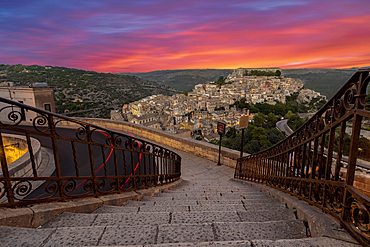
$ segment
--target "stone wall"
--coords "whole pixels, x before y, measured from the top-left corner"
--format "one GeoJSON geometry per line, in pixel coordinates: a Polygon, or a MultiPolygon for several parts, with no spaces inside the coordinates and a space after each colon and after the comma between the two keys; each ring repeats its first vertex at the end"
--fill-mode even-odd
{"type": "MultiPolygon", "coordinates": [[[[363,194],[367,196],[368,197],[370,197],[370,175],[364,172],[355,171],[355,177],[353,186],[363,194]]],[[[346,179],[346,171],[341,171],[342,175],[342,178],[346,179]]]]}
{"type": "MultiPolygon", "coordinates": [[[[109,129],[113,129],[126,131],[140,138],[141,137],[152,141],[157,143],[166,145],[180,150],[186,152],[208,159],[217,163],[218,161],[218,151],[219,147],[215,145],[199,141],[173,134],[163,131],[154,129],[140,125],[135,124],[121,121],[104,119],[80,118],[80,120],[86,122],[109,129]]],[[[222,147],[221,154],[221,164],[224,165],[235,168],[237,157],[238,159],[241,152],[222,147]]],[[[62,124],[69,124],[63,121],[62,124]]]]}

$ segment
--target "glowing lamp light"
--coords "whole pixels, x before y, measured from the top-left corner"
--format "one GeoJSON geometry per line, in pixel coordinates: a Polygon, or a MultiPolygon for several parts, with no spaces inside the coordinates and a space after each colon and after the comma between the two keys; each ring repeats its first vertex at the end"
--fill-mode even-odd
{"type": "MultiPolygon", "coordinates": [[[[18,143],[7,143],[5,140],[4,144],[4,148],[7,165],[13,162],[18,159],[27,152],[27,149],[20,149],[18,143]]],[[[1,168],[1,163],[0,166],[1,168]]]]}

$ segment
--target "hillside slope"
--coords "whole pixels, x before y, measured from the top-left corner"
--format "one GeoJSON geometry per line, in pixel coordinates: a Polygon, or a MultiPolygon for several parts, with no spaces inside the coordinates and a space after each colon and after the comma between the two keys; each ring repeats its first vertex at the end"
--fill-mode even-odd
{"type": "MultiPolygon", "coordinates": [[[[185,90],[189,91],[193,89],[196,84],[204,84],[210,81],[215,81],[220,76],[226,76],[234,70],[226,69],[190,69],[188,70],[171,70],[155,71],[144,73],[118,73],[120,74],[133,75],[162,84],[181,90],[185,90]]],[[[302,80],[305,84],[305,87],[319,92],[329,98],[347,81],[356,70],[357,69],[282,69],[282,73],[284,76],[302,80]]]]}
{"type": "Polygon", "coordinates": [[[132,75],[140,77],[144,79],[150,80],[181,90],[191,91],[195,85],[208,83],[208,82],[217,80],[219,76],[225,76],[231,73],[234,70],[226,69],[188,69],[186,70],[171,70],[155,71],[144,73],[118,73],[121,74],[132,75]]]}
{"type": "Polygon", "coordinates": [[[326,96],[329,100],[341,87],[352,75],[357,69],[283,69],[282,74],[287,77],[298,79],[301,79],[304,83],[306,88],[314,90],[326,96]]]}
{"type": "Polygon", "coordinates": [[[0,67],[0,82],[9,81],[14,82],[16,86],[26,86],[31,85],[35,82],[47,82],[50,87],[54,89],[56,107],[60,113],[64,113],[67,108],[70,112],[83,111],[83,115],[79,114],[72,116],[100,117],[109,118],[109,113],[111,109],[120,109],[123,104],[131,102],[153,94],[160,94],[171,95],[179,92],[176,89],[134,76],[128,75],[120,75],[108,73],[101,73],[61,67],[41,66],[34,65],[30,66],[20,65],[2,65],[0,67]]]}

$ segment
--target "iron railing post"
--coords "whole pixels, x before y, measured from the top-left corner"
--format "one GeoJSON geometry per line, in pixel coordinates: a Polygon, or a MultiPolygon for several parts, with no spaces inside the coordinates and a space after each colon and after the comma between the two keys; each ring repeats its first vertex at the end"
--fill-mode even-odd
{"type": "Polygon", "coordinates": [[[361,128],[362,116],[359,115],[355,113],[354,116],[351,139],[350,148],[347,171],[346,180],[347,185],[353,185],[354,181],[355,174],[356,162],[358,155],[359,149],[358,151],[359,145],[359,139],[361,128]]]}
{"type": "Polygon", "coordinates": [[[54,119],[52,115],[48,115],[48,124],[51,136],[52,147],[54,159],[55,166],[56,170],[55,170],[57,178],[58,191],[62,201],[65,200],[62,177],[61,170],[59,155],[57,143],[56,132],[55,130],[54,119]]]}
{"type": "Polygon", "coordinates": [[[331,179],[330,174],[331,176],[332,165],[332,161],[334,149],[335,132],[336,128],[334,127],[332,127],[329,133],[328,147],[327,152],[327,158],[325,166],[325,178],[326,180],[330,180],[331,179]]]}
{"type": "Polygon", "coordinates": [[[12,185],[10,180],[10,176],[7,163],[6,158],[4,147],[1,130],[0,131],[0,159],[3,176],[5,180],[4,182],[4,186],[8,200],[11,206],[14,206],[14,197],[12,189],[12,185]]]}
{"type": "Polygon", "coordinates": [[[88,149],[90,166],[91,174],[93,185],[93,192],[96,197],[98,193],[97,188],[97,184],[96,179],[94,162],[92,146],[92,139],[91,135],[92,133],[90,129],[90,126],[86,126],[86,132],[88,144],[88,149]]]}
{"type": "Polygon", "coordinates": [[[341,124],[339,138],[339,140],[337,154],[336,160],[337,159],[335,170],[334,181],[338,181],[339,180],[341,165],[342,167],[342,161],[341,163],[342,158],[344,141],[346,125],[346,121],[343,121],[341,124]]]}
{"type": "MultiPolygon", "coordinates": [[[[118,165],[117,150],[115,147],[117,146],[116,140],[116,136],[112,133],[110,133],[111,139],[112,137],[111,143],[113,151],[114,170],[115,171],[116,181],[116,188],[117,192],[120,192],[121,190],[121,183],[119,177],[119,169],[118,165]]],[[[122,151],[122,155],[124,156],[124,151],[122,151]]],[[[123,162],[124,164],[122,165],[126,166],[125,162],[123,162]]],[[[125,157],[122,158],[125,159],[125,157]]]]}

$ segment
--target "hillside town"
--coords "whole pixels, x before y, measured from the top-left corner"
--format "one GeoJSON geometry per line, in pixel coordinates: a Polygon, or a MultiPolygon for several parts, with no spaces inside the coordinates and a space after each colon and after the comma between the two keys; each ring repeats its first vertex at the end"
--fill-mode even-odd
{"type": "Polygon", "coordinates": [[[112,111],[111,118],[122,120],[169,132],[187,137],[208,141],[217,137],[217,121],[223,121],[229,127],[236,127],[239,123],[239,118],[243,115],[248,115],[250,121],[253,121],[253,113],[250,113],[244,109],[240,110],[232,105],[236,102],[245,98],[246,103],[252,104],[263,103],[274,105],[278,102],[285,104],[287,96],[290,96],[295,93],[299,93],[297,100],[301,103],[310,102],[313,98],[326,99],[326,97],[315,91],[308,89],[304,89],[304,85],[302,81],[282,76],[280,68],[265,68],[261,69],[249,68],[238,68],[226,77],[206,84],[199,84],[190,92],[168,96],[160,94],[150,96],[123,106],[122,111],[112,111]]]}

